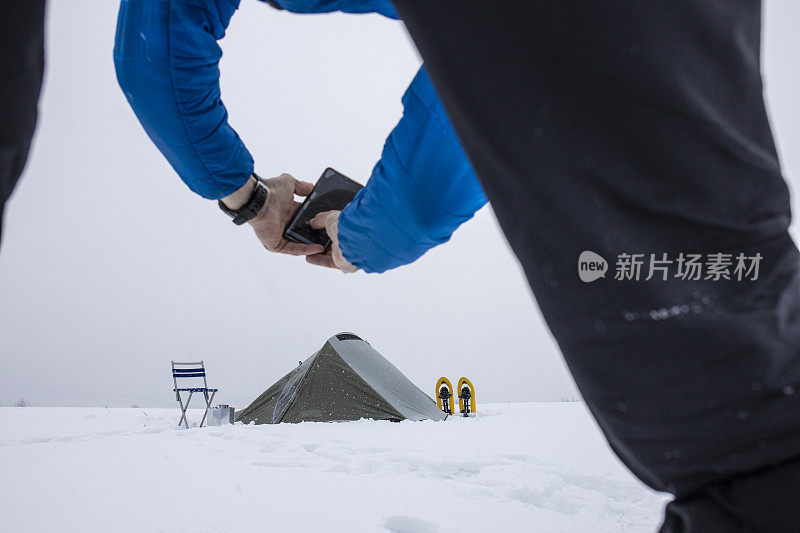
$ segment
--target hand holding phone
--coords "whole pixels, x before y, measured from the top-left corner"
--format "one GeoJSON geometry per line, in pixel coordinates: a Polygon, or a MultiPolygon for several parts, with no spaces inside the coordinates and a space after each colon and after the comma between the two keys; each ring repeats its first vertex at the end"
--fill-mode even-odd
{"type": "Polygon", "coordinates": [[[305,244],[319,244],[326,248],[332,243],[325,229],[315,229],[310,224],[311,219],[319,213],[329,211],[340,211],[351,201],[363,186],[331,168],[327,168],[317,182],[312,192],[307,197],[285,229],[284,236],[287,240],[305,244]]]}
{"type": "Polygon", "coordinates": [[[311,264],[330,268],[337,269],[346,274],[355,272],[359,269],[344,257],[338,242],[338,224],[341,211],[335,210],[320,213],[311,219],[310,223],[313,228],[324,229],[330,237],[332,241],[327,253],[314,254],[306,256],[306,261],[311,264]]]}

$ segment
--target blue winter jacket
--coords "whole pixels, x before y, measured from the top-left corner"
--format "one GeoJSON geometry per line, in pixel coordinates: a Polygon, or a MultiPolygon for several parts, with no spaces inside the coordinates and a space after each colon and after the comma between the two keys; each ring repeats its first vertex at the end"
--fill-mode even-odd
{"type": "MultiPolygon", "coordinates": [[[[227,120],[227,112],[221,100],[218,63],[222,53],[216,41],[222,38],[240,0],[121,0],[114,56],[118,80],[130,104],[147,133],[186,184],[195,192],[208,199],[222,198],[242,186],[254,170],[253,158],[227,120]]],[[[340,245],[346,260],[368,272],[380,272],[414,261],[432,247],[448,240],[453,231],[487,201],[425,71],[421,68],[403,97],[404,115],[386,141],[380,161],[375,166],[365,187],[341,214],[339,228],[340,245]]],[[[398,18],[389,0],[271,0],[269,4],[298,13],[319,13],[337,11],[352,13],[376,12],[391,18],[398,18]]]]}

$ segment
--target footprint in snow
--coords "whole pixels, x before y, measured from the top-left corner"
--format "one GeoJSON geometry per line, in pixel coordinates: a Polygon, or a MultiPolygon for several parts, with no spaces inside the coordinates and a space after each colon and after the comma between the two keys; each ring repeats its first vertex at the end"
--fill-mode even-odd
{"type": "Polygon", "coordinates": [[[402,515],[391,516],[386,518],[384,524],[384,528],[391,533],[437,533],[439,529],[438,525],[429,521],[414,517],[402,515]]]}

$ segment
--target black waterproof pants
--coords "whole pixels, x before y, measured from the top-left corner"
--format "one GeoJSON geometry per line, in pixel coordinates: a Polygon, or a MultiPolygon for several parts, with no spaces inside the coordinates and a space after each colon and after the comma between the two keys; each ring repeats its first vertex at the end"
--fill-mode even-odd
{"type": "Polygon", "coordinates": [[[800,500],[800,462],[794,462],[735,477],[704,488],[688,496],[677,498],[666,506],[664,522],[659,533],[685,533],[794,532],[798,531],[798,504],[800,500]]]}
{"type": "Polygon", "coordinates": [[[0,5],[0,234],[1,238],[4,206],[11,194],[25,166],[37,118],[37,108],[44,68],[44,24],[45,0],[1,0],[0,5]]]}
{"type": "Polygon", "coordinates": [[[800,531],[800,505],[786,505],[780,496],[800,485],[798,468],[775,467],[800,458],[800,282],[797,249],[786,231],[790,221],[789,194],[780,169],[763,101],[760,68],[760,2],[753,0],[569,0],[393,0],[426,62],[426,66],[587,405],[616,453],[637,476],[651,486],[678,496],[667,517],[668,531],[725,531],[725,525],[681,529],[675,512],[691,515],[701,508],[728,506],[707,493],[736,482],[738,503],[759,497],[760,506],[732,506],[724,511],[750,513],[736,519],[757,529],[768,513],[787,531],[800,531]],[[731,481],[766,470],[772,472],[771,483],[751,484],[731,481]]]}

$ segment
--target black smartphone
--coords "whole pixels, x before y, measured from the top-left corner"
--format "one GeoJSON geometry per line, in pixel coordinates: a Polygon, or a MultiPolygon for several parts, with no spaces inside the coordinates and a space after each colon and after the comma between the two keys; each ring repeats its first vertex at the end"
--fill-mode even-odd
{"type": "Polygon", "coordinates": [[[317,182],[312,192],[305,200],[285,229],[284,236],[287,240],[305,244],[320,244],[326,248],[330,245],[331,241],[325,229],[315,229],[310,226],[311,219],[318,213],[333,210],[341,210],[351,201],[363,186],[331,168],[326,168],[317,182]]]}

